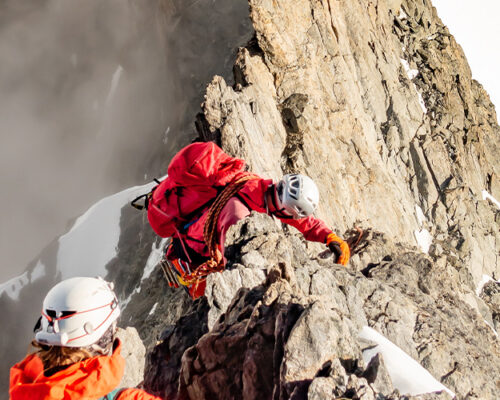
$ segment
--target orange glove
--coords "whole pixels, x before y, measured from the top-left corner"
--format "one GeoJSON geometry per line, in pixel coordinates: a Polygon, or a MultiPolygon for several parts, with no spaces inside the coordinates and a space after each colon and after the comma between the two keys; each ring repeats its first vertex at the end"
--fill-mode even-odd
{"type": "Polygon", "coordinates": [[[339,237],[332,232],[327,237],[326,245],[329,247],[330,251],[335,254],[336,258],[335,262],[341,264],[345,266],[348,262],[350,257],[350,249],[347,243],[339,237]]]}

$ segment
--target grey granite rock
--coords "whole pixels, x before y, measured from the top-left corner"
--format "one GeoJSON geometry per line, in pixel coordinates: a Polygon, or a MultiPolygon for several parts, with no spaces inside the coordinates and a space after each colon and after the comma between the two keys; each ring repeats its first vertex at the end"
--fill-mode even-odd
{"type": "Polygon", "coordinates": [[[121,354],[124,358],[126,363],[124,375],[120,384],[120,388],[124,388],[135,387],[143,383],[144,377],[145,355],[146,351],[145,347],[136,329],[128,326],[126,329],[118,329],[117,336],[122,343],[122,347],[121,354]]]}
{"type": "MultiPolygon", "coordinates": [[[[340,398],[356,394],[360,399],[450,398],[449,394],[432,394],[411,397],[395,392],[382,357],[376,357],[366,366],[360,354],[370,344],[357,339],[358,331],[367,324],[384,335],[419,362],[461,398],[466,398],[469,393],[476,393],[480,398],[493,399],[496,392],[495,378],[499,372],[495,362],[500,353],[497,339],[476,310],[467,305],[453,287],[438,283],[447,281],[446,270],[434,269],[435,264],[416,250],[392,242],[381,234],[375,234],[376,239],[365,248],[363,256],[374,254],[378,243],[384,242],[387,253],[370,270],[363,273],[319,259],[309,261],[315,265],[307,270],[292,258],[290,267],[285,263],[268,263],[266,282],[253,288],[241,288],[210,331],[183,355],[180,377],[180,394],[189,398],[208,399],[217,396],[221,398],[235,398],[240,392],[244,398],[269,398],[286,399],[318,398],[331,395],[340,398]],[[300,286],[298,281],[307,275],[326,284],[325,289],[318,291],[317,285],[300,286]]],[[[244,228],[237,240],[245,243],[235,261],[262,246],[261,235],[255,236],[244,228]]],[[[235,270],[226,270],[217,278],[221,281],[233,282],[235,270]]],[[[262,219],[255,216],[237,226],[241,228],[253,221],[264,228],[262,219]]],[[[268,218],[269,234],[275,230],[275,224],[268,218]]],[[[282,234],[277,234],[279,241],[287,242],[288,238],[282,234]]]]}

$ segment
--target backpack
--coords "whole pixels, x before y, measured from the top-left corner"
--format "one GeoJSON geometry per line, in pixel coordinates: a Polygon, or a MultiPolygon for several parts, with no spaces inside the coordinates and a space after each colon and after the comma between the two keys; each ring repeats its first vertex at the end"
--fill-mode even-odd
{"type": "Polygon", "coordinates": [[[246,174],[245,169],[246,165],[244,160],[234,158],[228,155],[213,142],[199,142],[188,145],[174,156],[169,165],[166,179],[159,183],[147,196],[146,206],[148,214],[148,220],[153,230],[161,237],[170,237],[181,231],[185,231],[191,222],[213,203],[217,196],[227,184],[246,174]]]}

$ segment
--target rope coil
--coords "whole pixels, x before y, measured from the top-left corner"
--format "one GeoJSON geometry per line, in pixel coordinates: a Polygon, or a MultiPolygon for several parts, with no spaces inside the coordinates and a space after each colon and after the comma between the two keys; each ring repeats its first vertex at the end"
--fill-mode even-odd
{"type": "Polygon", "coordinates": [[[183,276],[183,281],[188,285],[197,284],[206,278],[210,273],[222,271],[224,269],[223,256],[218,245],[217,224],[220,213],[231,197],[241,190],[248,181],[260,178],[256,175],[250,174],[239,178],[227,185],[224,189],[218,196],[208,211],[207,218],[204,227],[204,240],[208,248],[210,258],[202,264],[194,271],[190,274],[183,276]]]}

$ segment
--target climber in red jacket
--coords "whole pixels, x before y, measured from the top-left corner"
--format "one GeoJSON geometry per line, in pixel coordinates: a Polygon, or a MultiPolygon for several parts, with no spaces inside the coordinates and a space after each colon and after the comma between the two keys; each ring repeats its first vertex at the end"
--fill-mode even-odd
{"type": "MultiPolygon", "coordinates": [[[[251,211],[266,213],[298,229],[307,240],[325,243],[335,256],[335,262],[346,265],[350,256],[350,250],[346,242],[334,234],[326,224],[312,215],[319,201],[319,191],[313,180],[306,176],[298,174],[285,175],[279,182],[275,183],[270,179],[265,179],[246,171],[244,161],[228,155],[212,142],[201,142],[191,144],[180,151],[172,160],[168,168],[167,178],[157,186],[148,194],[145,206],[148,211],[148,219],[153,230],[160,236],[173,238],[166,255],[167,262],[163,264],[165,274],[171,278],[173,270],[176,279],[169,279],[171,286],[177,286],[175,281],[188,288],[191,297],[196,298],[204,294],[205,280],[208,273],[223,269],[226,261],[223,257],[225,236],[230,226],[249,215],[251,211]]],[[[136,200],[132,204],[137,207],[136,200]]]]}
{"type": "MultiPolygon", "coordinates": [[[[264,179],[257,177],[246,182],[242,188],[232,197],[228,201],[219,214],[217,228],[218,243],[223,255],[225,236],[229,227],[245,217],[249,216],[251,211],[255,211],[268,214],[278,218],[283,222],[296,228],[303,234],[306,240],[325,243],[335,255],[335,261],[343,265],[347,264],[350,255],[347,243],[334,234],[332,230],[320,219],[315,218],[312,214],[318,203],[319,193],[316,185],[309,177],[297,174],[286,175],[275,185],[271,179],[264,179]]],[[[180,235],[187,249],[208,257],[207,245],[204,240],[204,226],[209,213],[205,212],[190,224],[185,233],[180,235]]]]}
{"type": "Polygon", "coordinates": [[[117,389],[124,372],[125,361],[120,354],[121,344],[115,337],[117,319],[120,313],[117,299],[110,285],[102,279],[90,278],[72,278],[61,282],[52,288],[44,299],[42,313],[35,329],[35,340],[31,343],[37,350],[10,369],[10,400],[56,400],[79,399],[135,400],[159,400],[161,399],[136,388],[117,389]]]}

